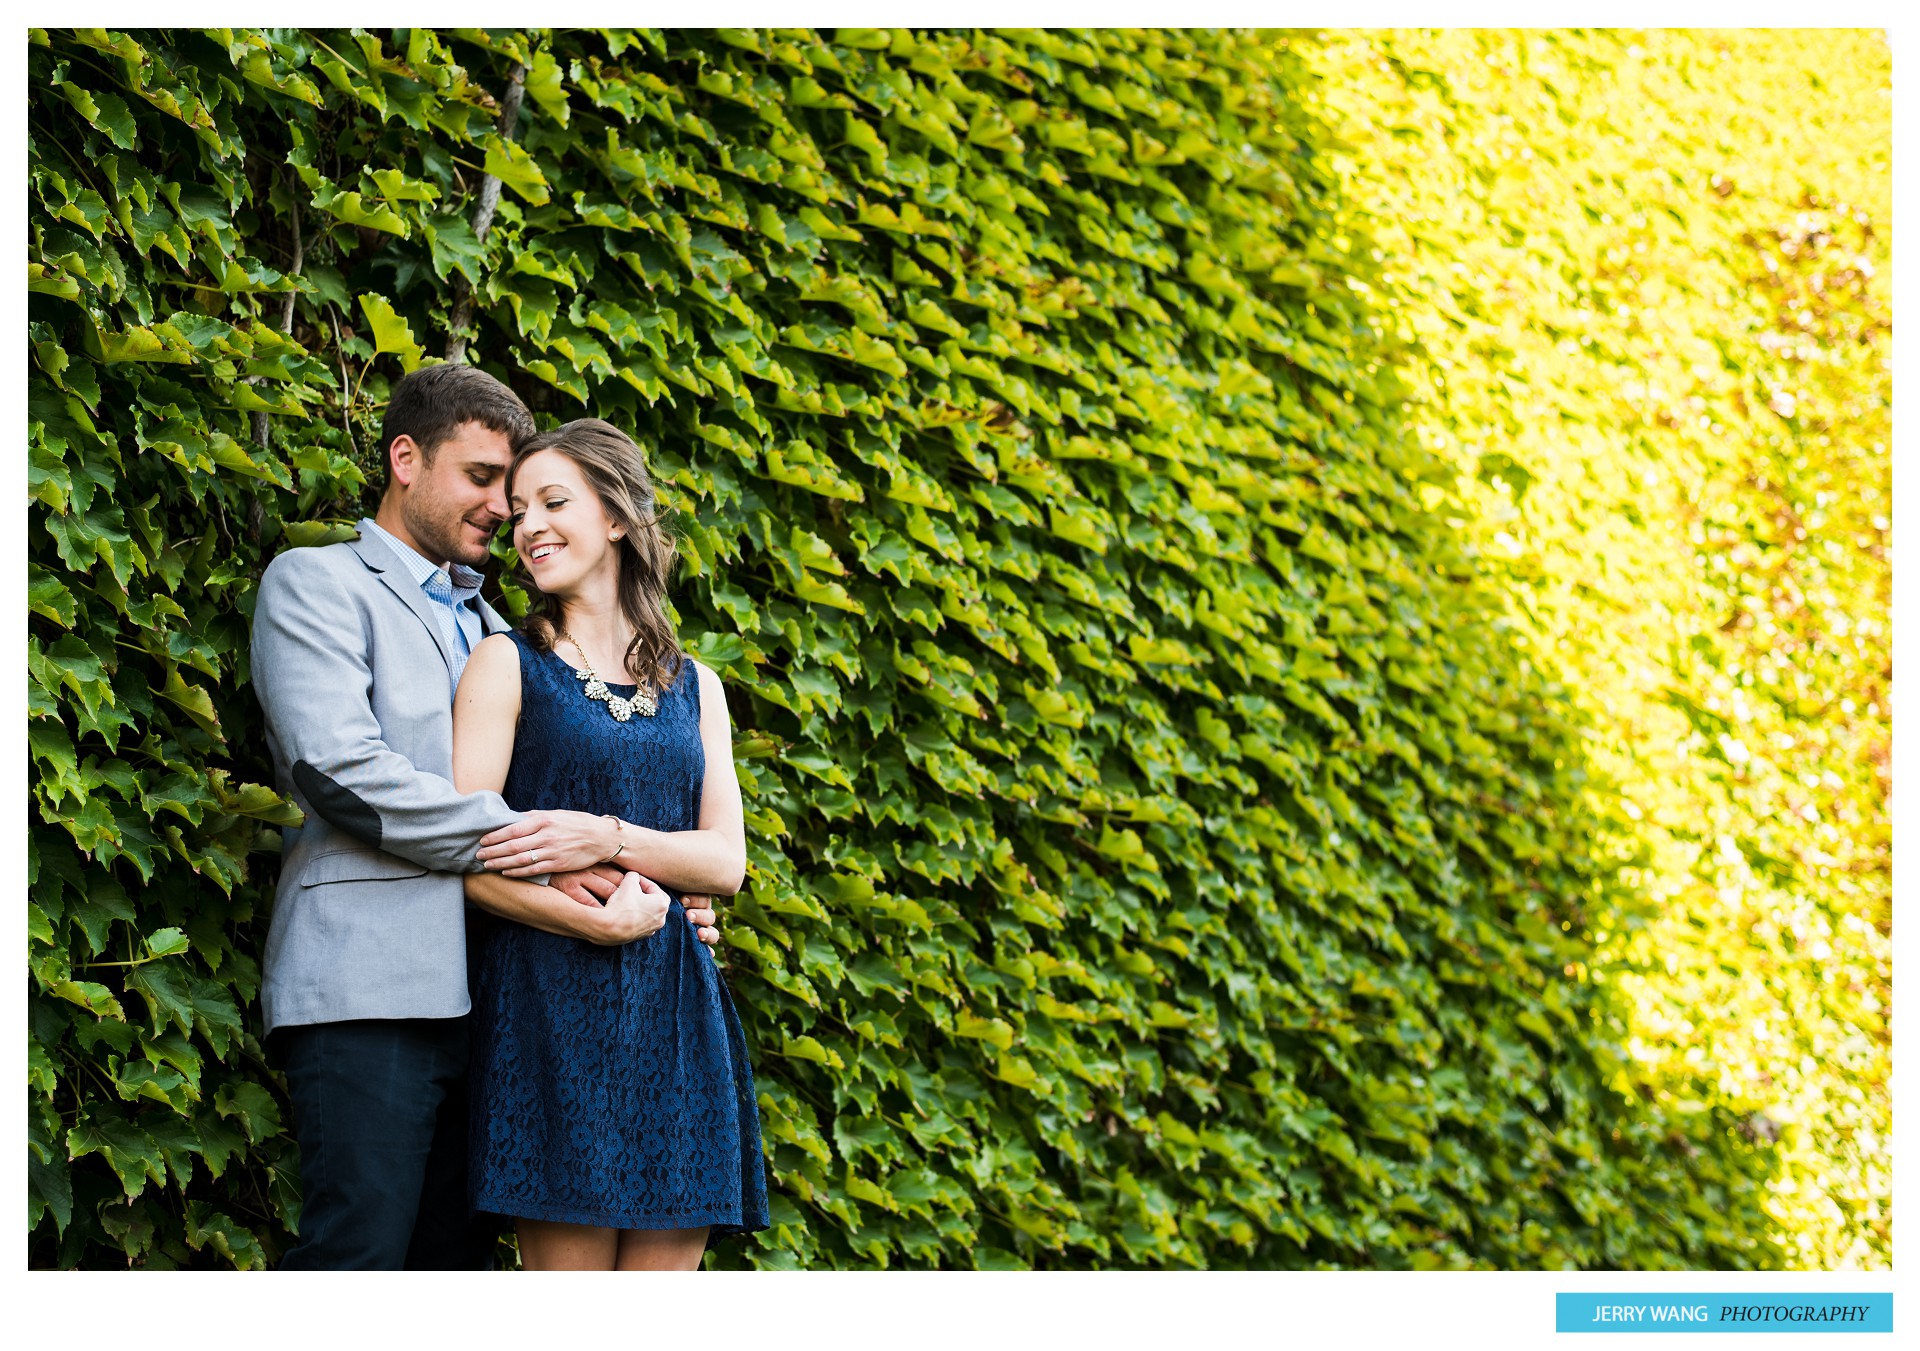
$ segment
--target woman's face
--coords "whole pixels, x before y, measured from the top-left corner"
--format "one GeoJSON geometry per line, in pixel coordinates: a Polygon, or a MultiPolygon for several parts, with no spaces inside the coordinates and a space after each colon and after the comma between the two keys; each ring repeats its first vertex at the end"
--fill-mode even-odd
{"type": "Polygon", "coordinates": [[[528,457],[515,471],[509,505],[514,547],[536,586],[545,594],[571,595],[604,574],[610,580],[617,575],[617,541],[624,531],[611,519],[574,460],[551,448],[528,457]]]}

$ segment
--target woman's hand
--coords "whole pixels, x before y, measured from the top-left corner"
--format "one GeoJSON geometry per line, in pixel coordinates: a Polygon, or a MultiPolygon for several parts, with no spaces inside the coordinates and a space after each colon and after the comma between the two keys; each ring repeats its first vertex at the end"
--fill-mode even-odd
{"type": "Polygon", "coordinates": [[[477,854],[485,869],[514,879],[584,870],[609,859],[621,841],[616,825],[604,817],[578,811],[550,810],[533,812],[483,837],[477,854]]]}

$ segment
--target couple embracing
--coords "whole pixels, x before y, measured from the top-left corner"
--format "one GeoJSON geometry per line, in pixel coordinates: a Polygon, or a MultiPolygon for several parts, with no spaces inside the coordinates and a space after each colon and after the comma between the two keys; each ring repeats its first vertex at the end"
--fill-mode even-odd
{"type": "Polygon", "coordinates": [[[457,363],[418,370],[395,385],[380,434],[388,481],[379,507],[352,542],[286,551],[265,571],[253,616],[252,683],[264,711],[278,782],[307,815],[288,839],[265,955],[262,997],[269,1049],[286,1074],[301,1154],[304,1211],[285,1268],[482,1268],[501,1219],[511,1219],[528,1269],[693,1269],[711,1238],[766,1227],[766,1194],[752,1076],[738,1020],[708,947],[718,938],[710,898],[738,890],[745,868],[744,828],[724,693],[716,676],[681,652],[664,600],[673,557],[639,448],[613,425],[588,418],[539,434],[524,403],[488,374],[457,363]],[[478,595],[489,544],[502,520],[540,597],[524,629],[513,631],[478,595]]]}

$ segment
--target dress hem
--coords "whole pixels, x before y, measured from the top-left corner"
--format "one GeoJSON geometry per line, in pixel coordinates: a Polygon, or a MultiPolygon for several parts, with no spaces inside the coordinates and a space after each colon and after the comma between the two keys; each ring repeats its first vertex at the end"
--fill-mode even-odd
{"type": "Polygon", "coordinates": [[[734,1210],[697,1212],[691,1215],[668,1217],[645,1213],[592,1211],[556,1205],[547,1205],[489,1197],[483,1194],[474,1198],[472,1205],[477,1212],[501,1216],[629,1230],[656,1231],[709,1227],[709,1240],[757,1232],[769,1227],[769,1221],[740,1220],[734,1210]]]}

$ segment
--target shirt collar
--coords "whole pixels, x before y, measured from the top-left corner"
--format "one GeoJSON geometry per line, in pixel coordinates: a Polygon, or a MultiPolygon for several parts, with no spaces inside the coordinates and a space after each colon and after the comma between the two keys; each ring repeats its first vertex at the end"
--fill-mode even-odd
{"type": "Polygon", "coordinates": [[[380,526],[374,519],[369,517],[359,521],[361,531],[385,542],[395,554],[409,575],[423,588],[439,574],[449,579],[454,602],[459,605],[477,597],[484,580],[483,575],[476,570],[461,564],[451,564],[443,568],[380,526]]]}

